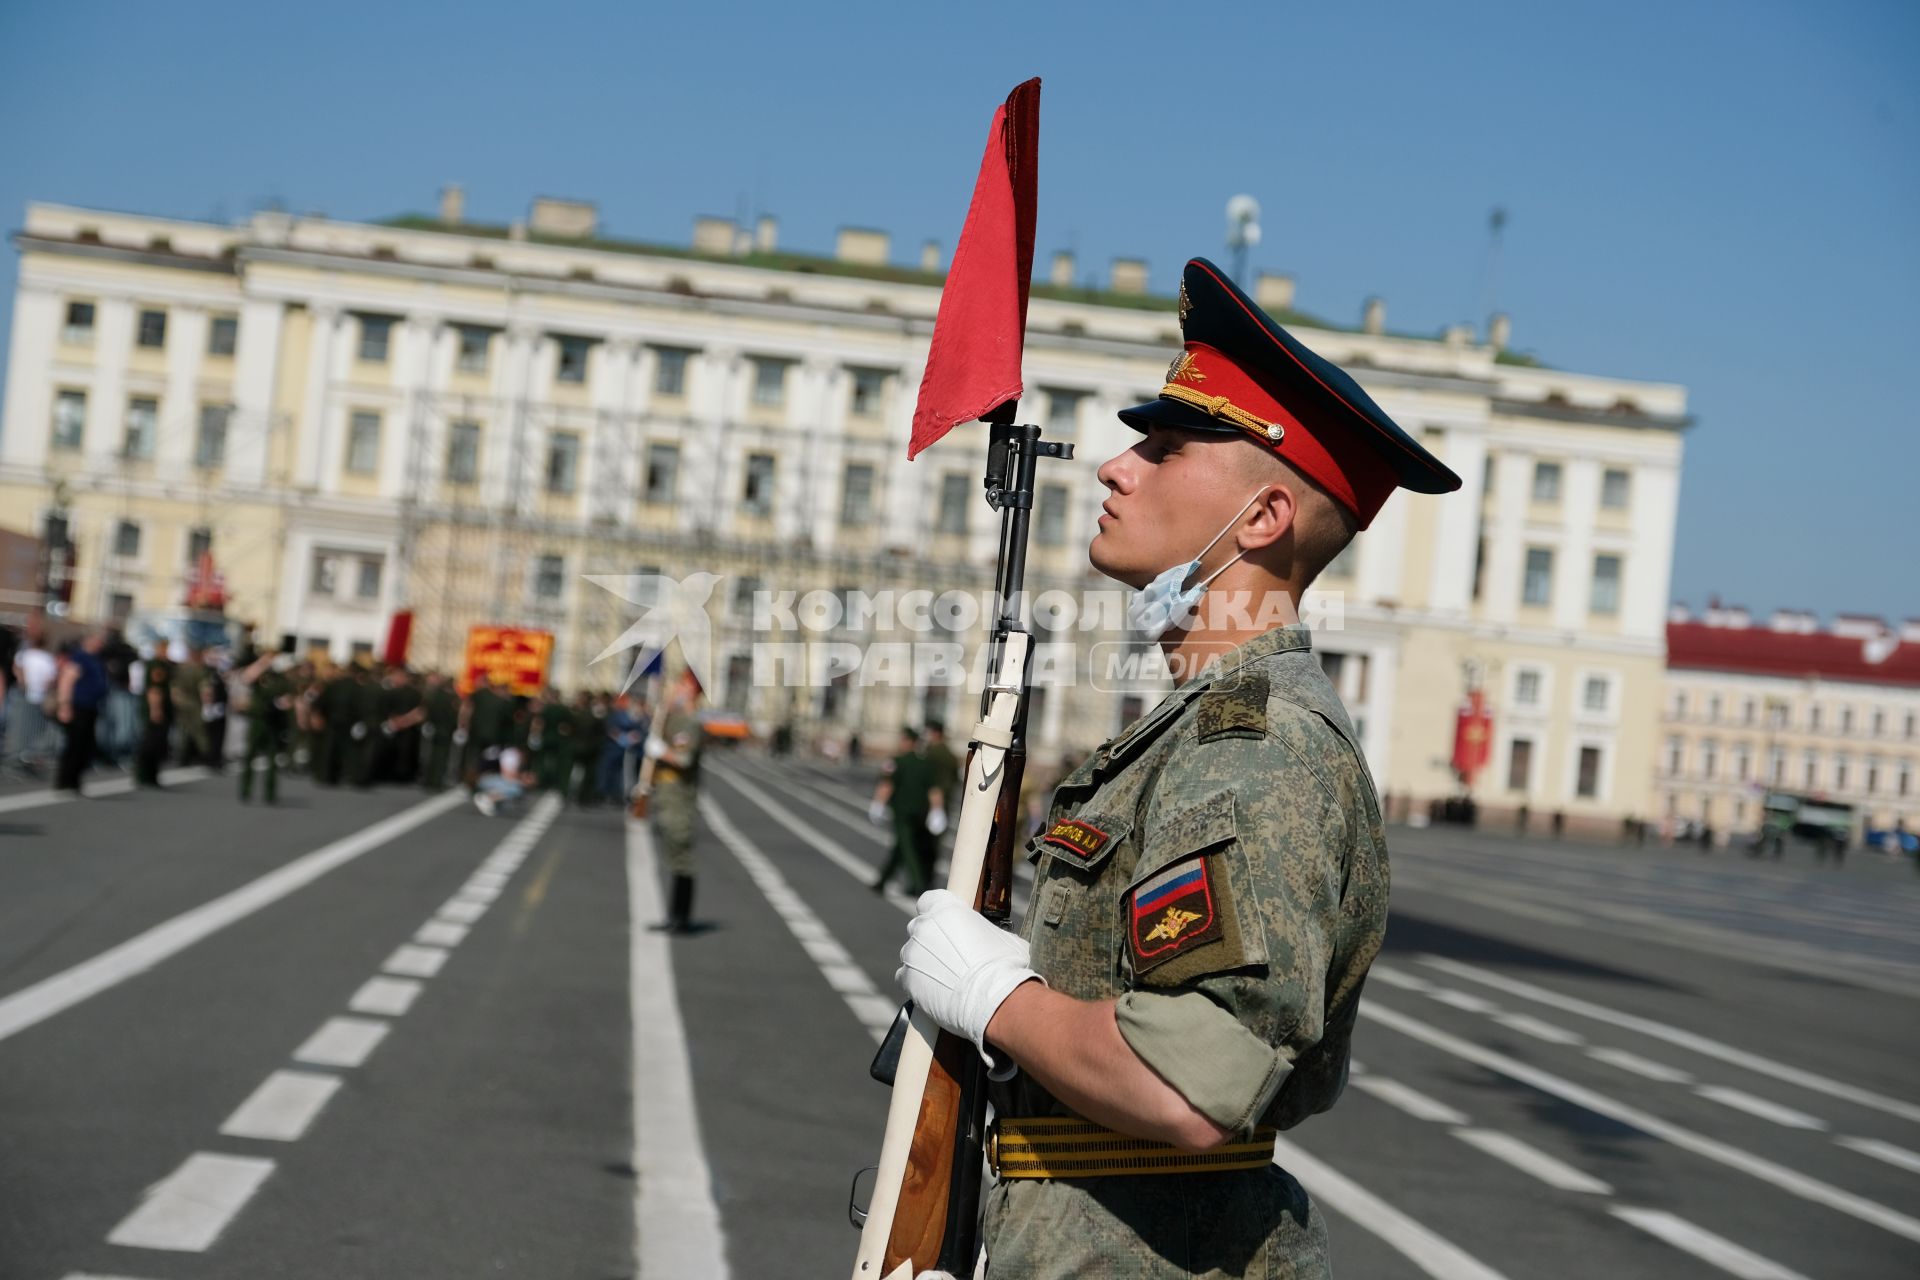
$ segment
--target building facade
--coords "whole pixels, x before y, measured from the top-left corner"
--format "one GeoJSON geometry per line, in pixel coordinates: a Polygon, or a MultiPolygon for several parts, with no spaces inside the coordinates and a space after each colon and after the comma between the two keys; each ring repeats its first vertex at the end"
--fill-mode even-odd
{"type": "Polygon", "coordinates": [[[1762,824],[1762,803],[1769,790],[1846,804],[1853,809],[1856,839],[1863,830],[1920,830],[1920,619],[1893,627],[1876,617],[1842,615],[1827,627],[1803,611],[1778,611],[1764,624],[1755,624],[1744,609],[1715,607],[1697,617],[1677,608],[1668,627],[1669,668],[1663,705],[1656,785],[1662,818],[1708,827],[1721,842],[1752,836],[1762,824]]]}
{"type": "MultiPolygon", "coordinates": [[[[237,615],[341,659],[377,649],[395,607],[413,609],[415,661],[452,666],[472,623],[516,623],[553,629],[557,684],[617,684],[616,663],[593,664],[635,609],[590,577],[711,572],[718,698],[767,726],[787,719],[820,733],[881,732],[934,714],[965,724],[975,702],[966,688],[825,668],[802,690],[755,682],[756,593],[985,589],[991,581],[998,523],[979,495],[984,427],[971,423],[911,465],[903,453],[942,277],[931,245],[915,270],[893,265],[884,234],[845,230],[831,258],[780,252],[775,225],[699,219],[690,249],[599,239],[591,206],[541,200],[525,225],[476,226],[447,204],[438,216],[364,225],[265,212],[236,227],[34,204],[16,241],[22,253],[0,451],[0,522],[26,531],[57,511],[77,545],[76,613],[104,618],[173,603],[201,550],[214,550],[237,615]]],[[[1303,603],[1383,789],[1419,804],[1461,791],[1450,760],[1456,712],[1475,687],[1493,710],[1493,752],[1471,786],[1483,809],[1524,805],[1594,823],[1648,814],[1686,397],[1682,387],[1555,371],[1507,353],[1504,320],[1482,342],[1464,325],[1430,338],[1391,334],[1377,301],[1352,330],[1295,313],[1288,279],[1263,275],[1257,297],[1308,344],[1343,366],[1466,482],[1453,496],[1397,495],[1303,603]]],[[[1028,578],[1034,591],[1102,588],[1084,556],[1103,495],[1094,470],[1136,438],[1115,411],[1155,395],[1180,338],[1172,299],[1146,295],[1144,266],[1121,260],[1099,289],[1081,283],[1062,254],[1031,303],[1023,411],[1077,447],[1075,460],[1042,466],[1028,578]]],[[[1152,704],[1164,687],[1133,668],[1095,671],[1104,654],[1136,659],[1141,649],[1098,615],[1037,694],[1031,737],[1043,753],[1085,749],[1152,704]]],[[[828,638],[858,647],[878,638],[872,625],[843,622],[828,638]]],[[[940,638],[970,645],[980,620],[953,615],[940,638]]]]}

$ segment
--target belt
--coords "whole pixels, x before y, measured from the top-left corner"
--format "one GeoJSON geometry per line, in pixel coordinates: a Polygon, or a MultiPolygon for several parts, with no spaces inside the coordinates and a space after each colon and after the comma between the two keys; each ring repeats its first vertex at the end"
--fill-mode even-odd
{"type": "Polygon", "coordinates": [[[654,783],[674,783],[681,782],[686,779],[686,775],[680,768],[656,762],[653,778],[654,783]]]}
{"type": "Polygon", "coordinates": [[[1030,1178],[1070,1179],[1109,1176],[1177,1174],[1260,1169],[1273,1163],[1277,1130],[1262,1126],[1248,1140],[1232,1141],[1206,1151],[1188,1151],[1163,1142],[1133,1137],[1076,1117],[997,1118],[989,1132],[986,1156],[995,1175],[1003,1179],[1030,1178]]]}

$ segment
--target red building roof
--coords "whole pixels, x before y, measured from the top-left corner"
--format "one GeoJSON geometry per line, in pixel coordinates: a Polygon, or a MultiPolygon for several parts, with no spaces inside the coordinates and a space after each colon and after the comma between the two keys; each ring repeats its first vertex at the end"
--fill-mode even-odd
{"type": "Polygon", "coordinates": [[[1693,669],[1790,678],[1807,678],[1920,687],[1920,643],[1900,640],[1897,633],[1874,639],[1840,636],[1828,632],[1802,633],[1776,631],[1764,626],[1728,627],[1695,622],[1670,622],[1667,626],[1667,665],[1670,670],[1693,669]]]}

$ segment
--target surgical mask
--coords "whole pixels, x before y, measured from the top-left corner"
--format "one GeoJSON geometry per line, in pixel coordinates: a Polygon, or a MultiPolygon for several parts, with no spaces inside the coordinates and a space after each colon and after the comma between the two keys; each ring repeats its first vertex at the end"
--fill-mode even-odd
{"type": "Polygon", "coordinates": [[[1186,586],[1187,581],[1200,571],[1202,559],[1239,521],[1267,490],[1263,486],[1193,559],[1166,569],[1133,595],[1126,609],[1127,624],[1150,640],[1157,640],[1179,619],[1184,619],[1198,603],[1210,583],[1245,554],[1244,549],[1199,582],[1186,586]]]}

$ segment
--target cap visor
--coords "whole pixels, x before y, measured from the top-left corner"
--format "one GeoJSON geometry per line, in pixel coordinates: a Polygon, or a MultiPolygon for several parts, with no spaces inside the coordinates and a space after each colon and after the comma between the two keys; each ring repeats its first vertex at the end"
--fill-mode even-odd
{"type": "Polygon", "coordinates": [[[1144,433],[1156,426],[1216,434],[1245,435],[1242,429],[1194,406],[1168,399],[1158,399],[1120,411],[1117,416],[1124,424],[1144,433]]]}

